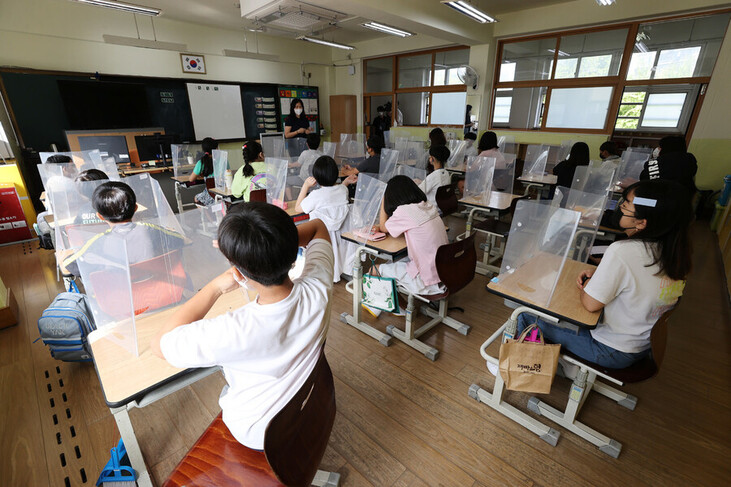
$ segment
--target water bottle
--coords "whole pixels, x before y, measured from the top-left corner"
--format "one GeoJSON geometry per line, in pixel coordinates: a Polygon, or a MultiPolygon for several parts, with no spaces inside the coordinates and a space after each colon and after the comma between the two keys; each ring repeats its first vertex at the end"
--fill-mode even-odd
{"type": "Polygon", "coordinates": [[[233,172],[229,169],[227,169],[225,173],[225,187],[226,191],[230,191],[232,186],[233,176],[233,172]]]}

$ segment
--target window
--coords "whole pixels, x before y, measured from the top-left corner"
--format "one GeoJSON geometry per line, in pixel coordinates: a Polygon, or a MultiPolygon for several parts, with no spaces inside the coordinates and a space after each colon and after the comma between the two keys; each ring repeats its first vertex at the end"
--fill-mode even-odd
{"type": "Polygon", "coordinates": [[[612,130],[681,133],[686,131],[703,85],[708,83],[729,23],[730,12],[703,14],[680,19],[628,23],[617,26],[579,30],[561,35],[549,34],[523,39],[499,41],[497,71],[495,79],[490,127],[499,128],[557,131],[573,130],[594,133],[606,133],[612,130]],[[623,55],[631,47],[631,56],[623,55]]]}
{"type": "Polygon", "coordinates": [[[6,159],[8,158],[12,158],[13,156],[8,140],[8,139],[1,122],[0,125],[0,158],[6,159]]]}
{"type": "MultiPolygon", "coordinates": [[[[463,126],[466,112],[466,87],[462,79],[469,60],[469,48],[461,46],[454,48],[445,48],[364,60],[364,107],[370,108],[370,115],[366,113],[366,125],[370,125],[373,118],[377,115],[376,108],[390,102],[396,102],[397,110],[392,110],[393,119],[397,123],[409,126],[430,125],[450,125],[463,126]]],[[[477,113],[480,107],[473,107],[473,113],[477,113]]]]}

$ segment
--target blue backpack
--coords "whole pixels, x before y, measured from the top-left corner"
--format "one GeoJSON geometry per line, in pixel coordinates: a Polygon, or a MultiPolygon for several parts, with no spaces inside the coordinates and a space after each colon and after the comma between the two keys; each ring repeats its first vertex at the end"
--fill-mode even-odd
{"type": "Polygon", "coordinates": [[[62,361],[92,361],[92,356],[87,341],[87,335],[96,328],[88,303],[86,295],[80,293],[75,283],[71,282],[69,291],[58,294],[51,304],[42,314],[38,321],[40,337],[44,344],[48,346],[53,357],[62,361]]]}

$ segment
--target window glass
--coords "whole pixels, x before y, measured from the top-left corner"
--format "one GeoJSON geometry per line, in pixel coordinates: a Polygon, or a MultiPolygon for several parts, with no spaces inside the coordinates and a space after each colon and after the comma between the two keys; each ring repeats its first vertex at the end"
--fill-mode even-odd
{"type": "Polygon", "coordinates": [[[495,102],[493,118],[493,123],[498,124],[508,124],[510,120],[510,113],[512,101],[512,96],[501,96],[498,94],[495,99],[495,102]]]}
{"type": "Polygon", "coordinates": [[[508,128],[534,129],[540,127],[545,97],[547,91],[546,87],[530,87],[528,88],[514,88],[496,92],[495,105],[495,111],[493,117],[493,123],[508,128]]]}
{"type": "Polygon", "coordinates": [[[671,85],[633,86],[625,88],[619,107],[615,128],[621,130],[649,130],[674,133],[684,133],[689,122],[700,88],[700,84],[679,84],[671,85]]]}
{"type": "MultiPolygon", "coordinates": [[[[628,69],[627,79],[630,80],[645,79],[649,79],[651,76],[657,54],[655,51],[643,52],[634,51],[632,55],[628,69]]],[[[635,50],[638,48],[635,45],[635,50]]]]}
{"type": "Polygon", "coordinates": [[[508,69],[514,70],[514,74],[513,81],[549,79],[556,45],[556,38],[549,38],[519,42],[512,42],[503,44],[500,81],[508,81],[503,79],[502,70],[506,64],[515,64],[508,69]]]}
{"type": "Polygon", "coordinates": [[[383,92],[387,92],[392,90],[393,72],[393,57],[369,60],[365,60],[366,72],[366,92],[372,93],[383,92]]]}
{"type": "Polygon", "coordinates": [[[451,125],[464,125],[466,109],[466,92],[452,92],[450,93],[433,93],[432,98],[432,106],[430,124],[451,125]]]}
{"type": "Polygon", "coordinates": [[[458,73],[463,65],[467,65],[469,61],[469,49],[459,49],[457,50],[443,51],[435,53],[434,78],[434,86],[453,85],[458,85],[462,83],[459,78],[458,73]]]}
{"type": "Polygon", "coordinates": [[[641,123],[642,127],[675,127],[678,125],[687,94],[685,93],[658,93],[649,95],[646,108],[641,123]]]}
{"type": "Polygon", "coordinates": [[[553,89],[551,93],[551,99],[545,127],[560,128],[600,129],[604,127],[613,91],[613,87],[590,87],[586,88],[575,88],[553,89]]]}
{"type": "Polygon", "coordinates": [[[654,77],[656,79],[661,79],[687,77],[692,77],[697,64],[701,49],[698,45],[694,47],[666,50],[661,51],[658,59],[654,77]]]}
{"type": "Polygon", "coordinates": [[[399,66],[398,71],[398,88],[427,87],[431,84],[431,68],[432,54],[424,54],[413,56],[400,56],[398,59],[399,66]]]}
{"type": "Polygon", "coordinates": [[[515,62],[506,62],[501,65],[499,82],[510,82],[515,80],[515,76],[516,64],[515,62]]]}
{"type": "MultiPolygon", "coordinates": [[[[398,108],[401,112],[403,116],[403,125],[410,126],[423,125],[427,124],[427,117],[429,97],[429,92],[418,92],[414,93],[405,93],[397,94],[397,98],[398,108]]],[[[460,110],[464,113],[464,102],[460,110]]]]}
{"type": "Polygon", "coordinates": [[[620,103],[619,110],[615,126],[618,129],[637,129],[639,124],[639,120],[641,116],[646,96],[646,91],[629,91],[625,90],[620,103]]]}
{"type": "Polygon", "coordinates": [[[602,31],[561,37],[559,51],[559,55],[555,79],[584,77],[618,76],[619,69],[628,33],[628,28],[614,30],[602,31]]]}

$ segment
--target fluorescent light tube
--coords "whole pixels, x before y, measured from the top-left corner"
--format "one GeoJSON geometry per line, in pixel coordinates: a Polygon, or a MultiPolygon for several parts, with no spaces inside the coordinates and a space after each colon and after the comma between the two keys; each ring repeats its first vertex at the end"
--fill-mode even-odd
{"type": "Polygon", "coordinates": [[[413,33],[392,27],[382,24],[375,22],[362,23],[361,26],[366,28],[384,33],[401,37],[407,37],[413,35],[413,33]]]}
{"type": "Polygon", "coordinates": [[[152,16],[156,16],[160,15],[161,11],[155,8],[141,6],[108,0],[71,0],[80,3],[114,9],[137,14],[152,16]]]}
{"type": "Polygon", "coordinates": [[[136,38],[103,34],[103,39],[105,43],[125,46],[174,51],[184,52],[188,50],[187,45],[183,43],[178,43],[159,41],[140,39],[136,38]]]}
{"type": "Polygon", "coordinates": [[[609,6],[615,3],[615,0],[596,0],[596,3],[601,6],[609,6]]]}
{"type": "Polygon", "coordinates": [[[452,1],[454,0],[443,0],[440,2],[481,23],[490,23],[497,22],[497,20],[466,2],[462,0],[452,1]]]}
{"type": "Polygon", "coordinates": [[[307,36],[298,36],[297,39],[318,44],[336,48],[351,50],[355,48],[352,46],[338,43],[324,40],[325,39],[320,39],[307,36]]]}
{"type": "Polygon", "coordinates": [[[279,61],[279,56],[270,54],[262,54],[245,51],[229,49],[223,49],[223,54],[228,57],[235,57],[239,58],[259,60],[270,61],[279,61]]]}

